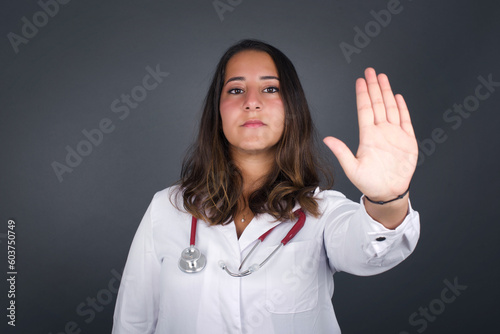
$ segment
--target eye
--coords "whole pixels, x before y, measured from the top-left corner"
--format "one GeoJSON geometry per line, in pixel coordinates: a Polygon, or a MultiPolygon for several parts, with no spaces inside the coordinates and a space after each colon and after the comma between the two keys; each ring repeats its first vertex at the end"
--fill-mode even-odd
{"type": "Polygon", "coordinates": [[[267,87],[269,88],[265,88],[264,91],[264,92],[271,93],[275,93],[279,92],[279,88],[275,87],[267,87]]]}
{"type": "Polygon", "coordinates": [[[243,90],[239,88],[235,88],[231,89],[227,92],[230,94],[242,94],[243,92],[243,90]]]}

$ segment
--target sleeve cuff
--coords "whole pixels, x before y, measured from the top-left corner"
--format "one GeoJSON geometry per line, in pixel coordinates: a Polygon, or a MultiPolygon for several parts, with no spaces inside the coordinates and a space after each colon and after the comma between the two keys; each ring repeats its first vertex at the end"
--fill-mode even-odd
{"type": "Polygon", "coordinates": [[[379,266],[389,266],[394,263],[398,263],[408,256],[414,249],[418,241],[420,228],[418,212],[414,211],[408,198],[409,207],[407,215],[401,224],[394,229],[389,229],[380,223],[374,220],[366,211],[362,195],[360,199],[361,209],[360,207],[361,215],[364,216],[363,222],[365,222],[364,226],[369,242],[364,246],[364,251],[368,257],[368,264],[379,266]],[[395,250],[395,252],[390,251],[395,250]]]}

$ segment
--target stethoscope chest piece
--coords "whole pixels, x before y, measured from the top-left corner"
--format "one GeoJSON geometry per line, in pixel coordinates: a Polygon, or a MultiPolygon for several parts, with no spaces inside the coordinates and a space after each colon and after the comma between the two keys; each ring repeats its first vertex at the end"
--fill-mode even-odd
{"type": "MultiPolygon", "coordinates": [[[[195,273],[203,270],[206,265],[206,258],[195,245],[195,238],[196,232],[197,220],[193,215],[192,220],[190,242],[190,246],[182,251],[178,264],[180,270],[186,273],[195,273]]],[[[261,268],[281,247],[286,245],[303,227],[306,217],[302,209],[299,209],[294,212],[299,218],[281,242],[268,257],[259,264],[253,264],[246,270],[235,273],[231,272],[223,261],[219,261],[219,266],[231,276],[236,277],[242,277],[247,276],[261,268]]],[[[246,255],[241,264],[239,269],[254,250],[259,243],[263,242],[266,237],[275,228],[273,227],[258,238],[260,242],[255,244],[248,254],[246,255]]]]}
{"type": "Polygon", "coordinates": [[[181,258],[179,260],[178,265],[181,270],[186,273],[194,273],[203,270],[206,264],[206,258],[198,249],[198,248],[193,245],[183,250],[181,254],[181,258]]]}

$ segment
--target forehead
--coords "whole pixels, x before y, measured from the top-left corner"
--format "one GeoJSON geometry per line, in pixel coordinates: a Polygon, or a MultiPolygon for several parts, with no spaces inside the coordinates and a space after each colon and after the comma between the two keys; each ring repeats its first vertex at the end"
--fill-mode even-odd
{"type": "Polygon", "coordinates": [[[226,78],[236,75],[242,75],[246,74],[250,75],[253,73],[261,75],[277,75],[277,69],[273,60],[269,54],[265,52],[261,51],[249,50],[245,50],[247,51],[242,51],[232,56],[226,65],[226,78]]]}

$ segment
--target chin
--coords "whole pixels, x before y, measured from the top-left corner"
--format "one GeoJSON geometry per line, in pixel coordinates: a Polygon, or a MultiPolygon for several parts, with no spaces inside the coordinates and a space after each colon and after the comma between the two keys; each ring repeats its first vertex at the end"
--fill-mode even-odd
{"type": "Polygon", "coordinates": [[[240,145],[242,146],[233,147],[233,150],[235,150],[241,153],[254,155],[257,154],[262,154],[269,153],[274,154],[276,145],[271,146],[263,145],[240,145]]]}

